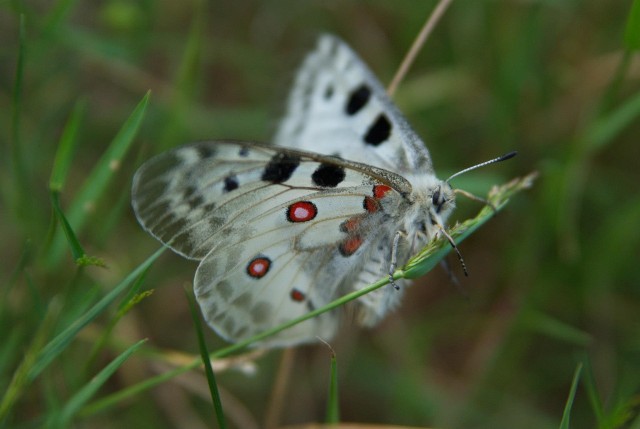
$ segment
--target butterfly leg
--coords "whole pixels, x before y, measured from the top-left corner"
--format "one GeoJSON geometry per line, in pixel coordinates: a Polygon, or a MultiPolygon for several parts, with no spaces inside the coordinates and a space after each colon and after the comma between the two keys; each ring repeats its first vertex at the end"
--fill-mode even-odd
{"type": "Polygon", "coordinates": [[[434,223],[438,228],[440,233],[442,233],[444,237],[448,240],[450,244],[456,253],[463,270],[465,276],[468,277],[468,273],[467,268],[461,253],[455,242],[440,222],[435,221],[434,223]]]}
{"type": "Polygon", "coordinates": [[[396,270],[397,266],[397,257],[399,242],[402,236],[405,235],[401,231],[397,231],[394,236],[391,255],[391,263],[389,269],[389,283],[397,290],[401,289],[395,282],[393,276],[396,270]]]}
{"type": "Polygon", "coordinates": [[[489,201],[481,197],[475,195],[469,192],[460,189],[456,189],[453,191],[457,194],[458,194],[462,195],[471,200],[476,201],[488,206],[492,209],[493,213],[496,214],[497,212],[497,208],[489,201]]]}

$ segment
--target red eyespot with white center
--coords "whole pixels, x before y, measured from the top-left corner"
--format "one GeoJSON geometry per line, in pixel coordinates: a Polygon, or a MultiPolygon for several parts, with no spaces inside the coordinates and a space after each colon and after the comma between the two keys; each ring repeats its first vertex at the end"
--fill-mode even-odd
{"type": "Polygon", "coordinates": [[[312,202],[306,201],[300,201],[290,205],[287,209],[286,216],[288,221],[296,223],[303,222],[307,222],[313,219],[317,216],[318,211],[316,206],[312,202]]]}
{"type": "Polygon", "coordinates": [[[259,256],[250,261],[247,267],[247,272],[250,277],[258,279],[264,277],[268,272],[271,266],[271,262],[269,258],[263,256],[259,256]]]}

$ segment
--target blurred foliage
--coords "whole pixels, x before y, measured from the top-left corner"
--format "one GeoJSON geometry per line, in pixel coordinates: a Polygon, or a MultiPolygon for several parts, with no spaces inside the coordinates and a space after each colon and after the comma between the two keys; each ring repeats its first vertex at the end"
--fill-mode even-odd
{"type": "MultiPolygon", "coordinates": [[[[0,386],[9,386],[0,402],[0,427],[56,426],[74,419],[80,427],[206,427],[215,418],[204,373],[194,370],[145,390],[141,382],[198,357],[198,341],[182,286],[190,282],[196,265],[168,252],[140,279],[158,244],[139,228],[129,208],[129,186],[136,166],[152,154],[191,140],[224,138],[270,140],[296,66],[319,32],[332,32],[345,39],[385,83],[389,81],[436,1],[226,1],[106,0],[101,2],[16,0],[0,3],[0,279],[0,386]],[[75,209],[82,211],[83,227],[68,219],[83,249],[107,265],[76,267],[70,251],[55,255],[54,216],[48,184],[51,177],[62,213],[68,213],[98,167],[104,177],[96,199],[75,209]],[[116,306],[110,292],[127,282],[156,292],[150,297],[134,300],[130,294],[116,306]],[[36,377],[31,370],[48,357],[37,354],[54,338],[71,341],[36,377]],[[134,143],[111,164],[105,156],[125,132],[134,143]],[[132,394],[103,408],[82,405],[126,390],[132,394]],[[131,125],[145,96],[152,93],[138,128],[131,125]],[[103,386],[95,390],[89,382],[96,374],[103,386]],[[67,158],[53,166],[61,146],[67,158]],[[118,311],[129,303],[132,307],[124,316],[118,311]]],[[[341,420],[449,428],[559,428],[578,364],[584,365],[570,409],[572,428],[639,428],[640,358],[640,196],[633,186],[639,182],[640,80],[638,1],[456,0],[432,35],[396,95],[397,103],[427,143],[440,177],[514,149],[521,153],[515,160],[459,177],[453,185],[483,196],[495,184],[538,169],[539,181],[460,246],[471,275],[454,289],[444,270],[434,270],[408,290],[402,306],[374,330],[361,331],[348,318],[333,345],[337,358],[341,420]]],[[[299,348],[287,374],[278,371],[279,350],[256,357],[213,363],[229,426],[247,428],[263,419],[278,398],[283,408],[281,421],[288,424],[324,420],[332,364],[324,344],[299,348]],[[276,381],[289,376],[289,389],[276,389],[276,381]]],[[[462,220],[478,210],[478,203],[460,198],[456,218],[462,220]]],[[[210,352],[225,345],[211,332],[206,332],[210,352]]],[[[461,274],[454,257],[450,260],[454,273],[461,274]]]]}

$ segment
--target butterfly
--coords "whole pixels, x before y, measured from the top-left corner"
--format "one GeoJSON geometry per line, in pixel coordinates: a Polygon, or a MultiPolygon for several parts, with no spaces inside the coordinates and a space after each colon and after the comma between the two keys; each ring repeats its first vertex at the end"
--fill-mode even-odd
{"type": "MultiPolygon", "coordinates": [[[[273,145],[236,141],[211,141],[185,145],[154,157],[142,165],[133,178],[132,203],[138,221],[146,231],[180,255],[200,262],[194,278],[194,292],[206,321],[223,338],[234,343],[320,308],[338,297],[375,282],[406,261],[434,238],[446,233],[443,227],[455,206],[455,194],[448,182],[436,178],[428,149],[384,91],[381,84],[358,56],[339,38],[324,34],[300,67],[273,145]]],[[[334,310],[297,324],[260,344],[268,346],[288,346],[332,337],[338,328],[339,312],[334,310]]],[[[396,289],[386,286],[356,300],[356,318],[363,326],[373,326],[401,300],[403,280],[396,280],[396,289]]]]}

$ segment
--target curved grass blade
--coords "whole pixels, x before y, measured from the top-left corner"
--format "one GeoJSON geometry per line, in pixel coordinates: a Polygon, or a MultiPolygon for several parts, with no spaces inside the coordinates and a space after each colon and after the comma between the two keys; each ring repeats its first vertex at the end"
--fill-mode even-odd
{"type": "Polygon", "coordinates": [[[582,363],[579,363],[575,371],[571,387],[564,410],[563,415],[559,428],[562,429],[570,429],[570,415],[574,400],[582,368],[582,363]]]}
{"type": "MultiPolygon", "coordinates": [[[[211,359],[221,358],[240,351],[288,328],[318,315],[336,308],[388,284],[389,278],[383,278],[367,287],[344,296],[323,307],[317,309],[305,315],[263,332],[243,341],[231,345],[210,354],[211,359]]],[[[197,367],[201,363],[201,359],[196,359],[190,363],[146,380],[133,386],[122,390],[89,405],[83,410],[83,414],[92,414],[103,411],[144,391],[197,367]]],[[[435,240],[426,247],[424,251],[410,261],[404,270],[395,271],[394,278],[410,278],[418,273],[426,273],[425,267],[434,267],[451,249],[449,243],[443,240],[435,240]]],[[[491,191],[488,200],[499,210],[503,208],[511,197],[521,191],[530,187],[537,176],[535,172],[521,178],[515,179],[510,182],[491,191]]],[[[475,218],[467,221],[450,231],[453,238],[458,242],[462,241],[491,217],[494,212],[490,207],[484,207],[475,218]]]]}
{"type": "Polygon", "coordinates": [[[48,343],[40,352],[36,362],[29,373],[29,379],[32,380],[36,378],[60,353],[65,350],[81,329],[82,329],[102,313],[116,298],[164,252],[165,248],[163,247],[153,254],[145,261],[134,270],[113,289],[79,318],[48,343]]]}
{"type": "MultiPolygon", "coordinates": [[[[147,92],[112,141],[110,145],[94,168],[68,210],[67,215],[68,222],[73,225],[74,231],[81,232],[89,218],[90,210],[103,195],[118,169],[122,159],[128,151],[132,144],[143,119],[151,92],[147,92]]],[[[59,260],[64,249],[64,242],[61,234],[56,234],[47,261],[48,266],[53,267],[59,260]]]]}
{"type": "Polygon", "coordinates": [[[629,13],[626,25],[624,37],[624,41],[626,49],[631,50],[640,50],[640,0],[634,0],[629,13]]]}
{"type": "Polygon", "coordinates": [[[213,403],[217,421],[219,428],[223,429],[227,428],[222,405],[214,372],[211,365],[211,362],[204,337],[202,326],[196,306],[193,297],[189,292],[185,290],[185,294],[188,301],[191,315],[193,320],[197,335],[199,348],[201,356],[202,362],[204,366],[211,397],[213,403]]]}
{"type": "Polygon", "coordinates": [[[130,347],[113,360],[71,398],[63,408],[60,413],[55,415],[50,423],[50,427],[70,427],[72,420],[85,403],[89,401],[111,376],[139,347],[147,341],[145,338],[130,347]]]}

